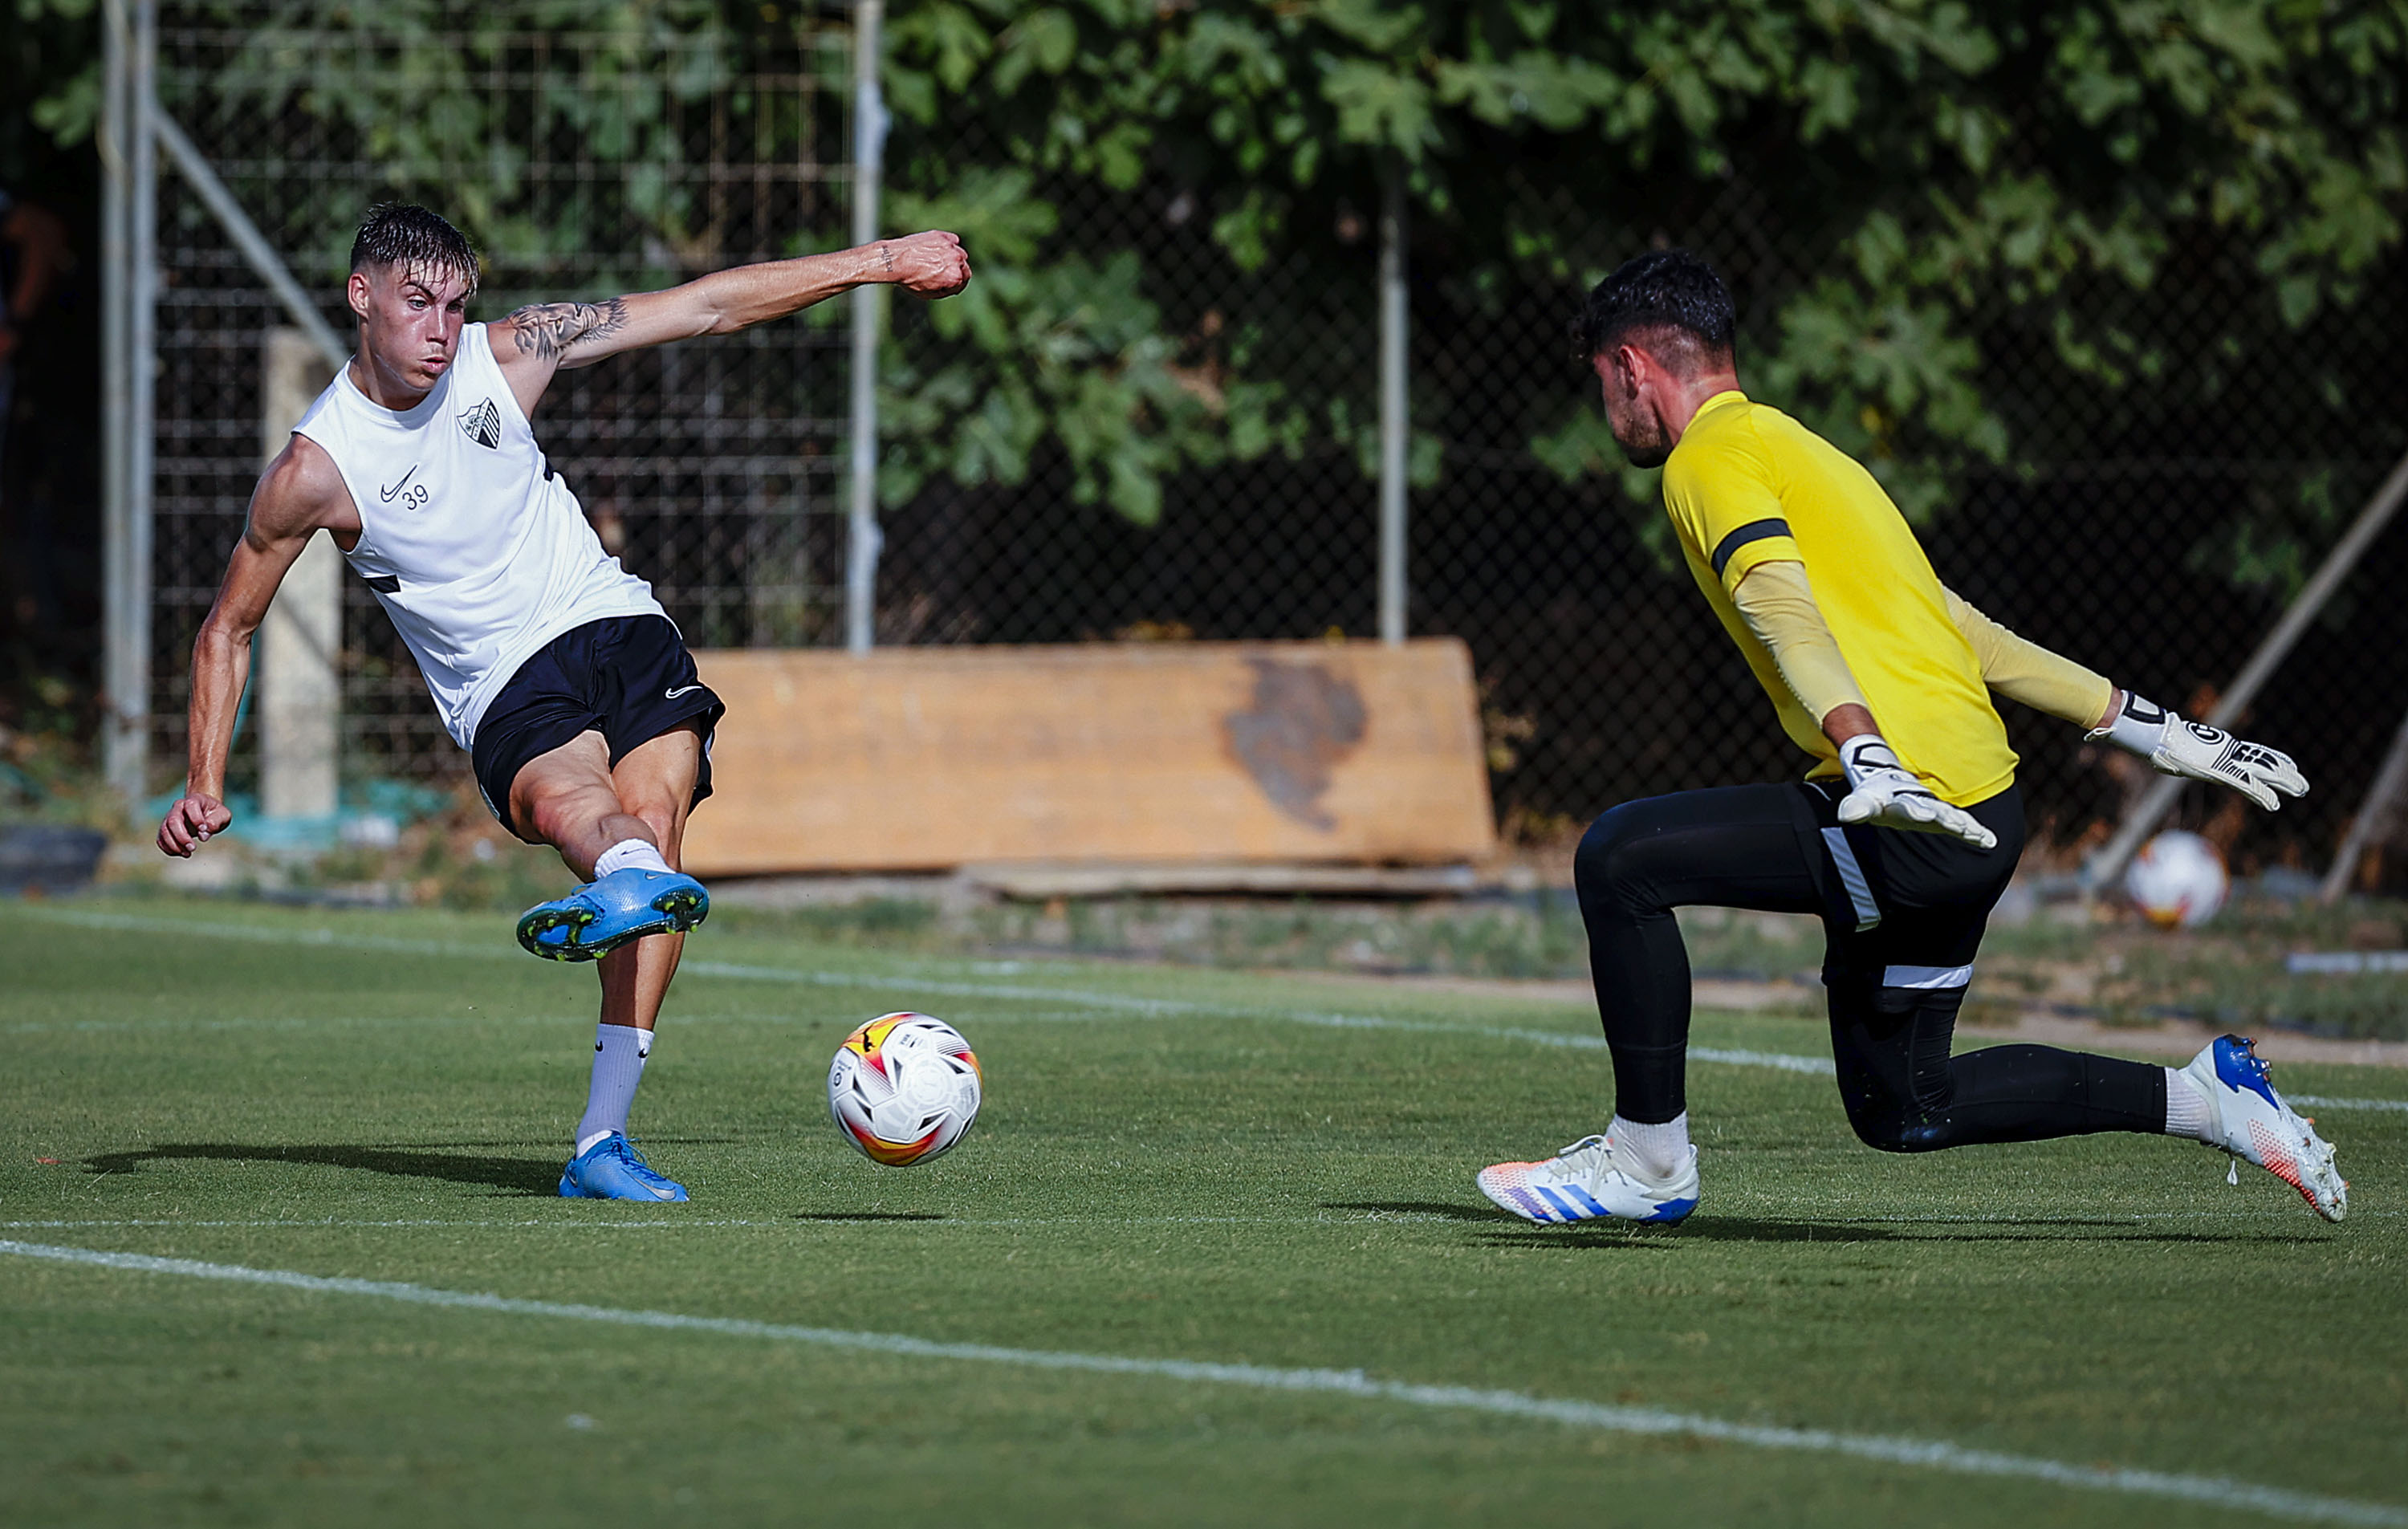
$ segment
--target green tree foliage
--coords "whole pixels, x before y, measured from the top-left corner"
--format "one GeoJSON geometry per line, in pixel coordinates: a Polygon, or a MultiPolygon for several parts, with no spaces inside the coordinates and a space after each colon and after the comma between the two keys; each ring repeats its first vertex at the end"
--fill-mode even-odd
{"type": "MultiPolygon", "coordinates": [[[[891,224],[953,225],[968,238],[982,279],[962,300],[898,314],[888,375],[887,492],[907,494],[936,473],[968,483],[1019,481],[1047,450],[1070,462],[1077,492],[1143,522],[1160,513],[1164,478],[1194,464],[1322,450],[1370,464],[1370,383],[1303,392],[1294,364],[1369,327],[1373,266],[1364,221],[1389,173],[1403,177],[1412,204],[1418,293],[1499,321],[1533,302],[1568,310],[1581,285],[1652,238],[1692,239],[1740,196],[1760,250],[1725,251],[1742,299],[1752,383],[1873,464],[1914,514],[1944,505],[1958,469],[2076,452],[2229,401],[2258,359],[2353,306],[2399,251],[2407,186],[2408,0],[2049,0],[2002,10],[1943,0],[1677,0],[1648,7],[1571,6],[1554,0],[897,0],[890,21],[891,224]],[[1164,203],[1188,207],[1211,267],[1167,266],[1164,203]]],[[[660,126],[668,102],[724,86],[799,24],[793,10],[705,0],[525,1],[490,6],[283,0],[225,11],[267,18],[221,108],[336,119],[380,162],[482,165],[446,198],[521,266],[602,232],[654,241],[682,264],[710,250],[709,230],[661,172],[694,147],[660,126]],[[611,194],[530,219],[512,191],[529,131],[573,131],[627,166],[611,194]],[[494,120],[473,79],[518,36],[616,32],[629,46],[566,54],[542,123],[494,120]],[[380,67],[332,88],[279,35],[372,30],[380,67]],[[665,39],[681,64],[638,92],[622,77],[665,39]]],[[[1417,375],[1415,476],[1449,471],[1434,422],[1472,403],[1567,475],[1607,470],[1617,459],[1554,353],[1531,356],[1527,389],[1451,397],[1480,383],[1417,375]]],[[[33,119],[63,141],[88,135],[96,102],[97,7],[89,0],[14,0],[23,37],[53,38],[33,119]],[[82,58],[58,56],[63,27],[89,40],[82,58]]],[[[2292,578],[2300,531],[2339,511],[2313,482],[2234,529],[2217,558],[2243,578],[2292,578]]],[[[2338,408],[2331,379],[2296,383],[2301,407],[2338,408]]]]}
{"type": "MultiPolygon", "coordinates": [[[[894,19],[888,91],[904,121],[903,175],[930,189],[1017,172],[1011,207],[1033,233],[1007,257],[1034,326],[1060,322],[1040,271],[1108,264],[1084,219],[1080,239],[1036,231],[1046,205],[1171,182],[1208,197],[1212,238],[1240,272],[1303,258],[1322,281],[1368,281],[1366,266],[1315,236],[1335,205],[1373,206],[1383,163],[1409,178],[1421,259],[1464,293],[1569,294],[1652,236],[1684,238],[1727,188],[1747,188],[1784,258],[1740,273],[1755,384],[1874,465],[1914,514],[1942,504],[1956,466],[2016,458],[2015,416],[2041,411],[2014,392],[2079,391],[2085,419],[2055,428],[2065,451],[2229,390],[2251,356],[2357,297],[2399,246],[2408,182],[2402,138],[2408,7],[2400,0],[2055,0],[2005,11],[1946,0],[1684,0],[1646,7],[1347,0],[904,0],[894,19]],[[2143,324],[2151,293],[2212,268],[2216,309],[2173,326],[2143,324]],[[2009,379],[1999,351],[2025,358],[2009,379]]],[[[1614,460],[1595,411],[1570,408],[1559,371],[1525,406],[1526,438],[1566,473],[1602,469],[1614,460]]],[[[1022,387],[1011,438],[1037,439],[1047,397],[1025,388],[1014,329],[998,324],[946,377],[963,398],[1022,387]]],[[[1229,450],[1268,450],[1267,422],[1331,429],[1296,400],[1258,397],[1253,412],[1218,414],[1229,450]]],[[[1158,446],[1140,471],[1194,453],[1212,423],[1171,401],[1147,423],[1158,446]]],[[[1124,420],[1159,407],[1129,383],[1124,420]]],[[[1183,354],[1195,336],[1163,334],[1154,353],[1183,354]]],[[[1117,312],[1140,323],[1143,275],[1117,312]]],[[[1417,415],[1445,411],[1417,375],[1417,415]]]]}
{"type": "Polygon", "coordinates": [[[30,103],[30,108],[0,113],[0,179],[23,176],[40,149],[26,140],[36,132],[57,149],[74,149],[90,138],[101,109],[99,13],[98,0],[8,0],[9,15],[0,29],[0,84],[13,103],[30,103]]]}
{"type": "Polygon", "coordinates": [[[889,348],[882,377],[881,493],[889,503],[908,499],[935,472],[966,485],[1023,482],[1039,445],[1051,437],[1070,462],[1073,496],[1082,503],[1103,498],[1133,520],[1151,524],[1160,514],[1163,478],[1181,467],[1258,451],[1271,433],[1266,411],[1279,391],[1268,384],[1223,380],[1179,361],[1184,346],[1167,332],[1160,307],[1144,294],[1139,252],[1054,243],[1060,219],[1054,205],[1032,193],[1032,175],[1024,165],[969,165],[941,178],[940,189],[896,193],[890,210],[896,226],[953,228],[974,252],[979,276],[967,292],[924,312],[926,342],[889,348]]]}
{"type": "MultiPolygon", "coordinates": [[[[276,0],[163,7],[163,26],[239,40],[210,54],[204,87],[163,58],[161,102],[192,132],[260,143],[263,161],[285,151],[377,165],[379,179],[366,186],[300,164],[278,180],[276,204],[252,208],[307,280],[339,278],[365,195],[415,196],[442,207],[505,268],[538,272],[562,255],[620,242],[642,255],[643,267],[667,277],[710,256],[713,229],[678,170],[690,164],[695,145],[680,134],[676,109],[741,82],[761,30],[730,27],[712,0],[648,0],[609,7],[566,0],[508,0],[469,7],[434,0],[276,0]],[[530,180],[531,164],[572,139],[578,154],[617,165],[614,180],[580,187],[565,199],[530,180]],[[543,80],[539,91],[496,91],[493,82],[516,77],[543,80]]],[[[28,78],[41,86],[30,117],[64,146],[95,136],[101,102],[102,16],[96,0],[13,0],[29,30],[42,22],[48,47],[28,78]]],[[[796,123],[776,124],[792,139],[796,123]]]]}

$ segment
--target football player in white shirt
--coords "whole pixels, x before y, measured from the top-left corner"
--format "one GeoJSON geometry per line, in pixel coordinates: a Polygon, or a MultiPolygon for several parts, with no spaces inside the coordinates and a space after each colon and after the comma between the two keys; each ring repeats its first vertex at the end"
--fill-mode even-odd
{"type": "Polygon", "coordinates": [[[355,242],[348,293],[359,347],[264,473],[193,658],[188,786],[157,832],[163,852],[183,857],[232,822],[222,789],[236,708],[249,671],[251,641],[281,580],[313,534],[324,529],[381,601],[419,664],[454,739],[469,750],[489,808],[522,839],[552,845],[586,885],[522,917],[520,941],[538,956],[597,961],[603,998],[588,1103],[560,1189],[564,1196],[683,1202],[686,1190],[645,1165],[626,1137],[626,1120],[686,930],[708,913],[708,893],[677,867],[686,814],[710,790],[707,742],[722,710],[647,586],[609,558],[536,442],[529,423],[555,373],[631,350],[735,331],[784,317],[861,284],[889,283],[931,299],[961,292],[972,272],[957,236],[931,231],[824,255],[730,268],[663,292],[525,307],[494,324],[466,323],[480,271],[467,239],[424,207],[386,205],[370,212],[355,242]]]}

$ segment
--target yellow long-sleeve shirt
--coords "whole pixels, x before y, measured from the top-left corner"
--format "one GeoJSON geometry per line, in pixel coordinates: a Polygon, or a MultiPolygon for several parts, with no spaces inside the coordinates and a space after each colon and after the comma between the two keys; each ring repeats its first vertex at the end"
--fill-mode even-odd
{"type": "Polygon", "coordinates": [[[1732,593],[1752,568],[1776,561],[1803,564],[1812,596],[1875,722],[1905,764],[1955,806],[1972,806],[2012,784],[2016,759],[1985,688],[1982,660],[1951,612],[1948,596],[1892,500],[1865,468],[1784,414],[1733,391],[1715,395],[1698,409],[1666,464],[1662,491],[1690,571],[1774,706],[1785,733],[1816,760],[1814,777],[1838,774],[1837,751],[1739,608],[1732,593]]]}
{"type": "MultiPolygon", "coordinates": [[[[1732,599],[1752,634],[1768,649],[1788,688],[1818,722],[1842,704],[1867,704],[1815,601],[1802,563],[1769,561],[1758,563],[1731,588],[1732,599]]],[[[1943,584],[1942,593],[1950,617],[1972,647],[1988,689],[2088,730],[2103,721],[2115,688],[2104,678],[2023,637],[1991,619],[1943,584]]]]}

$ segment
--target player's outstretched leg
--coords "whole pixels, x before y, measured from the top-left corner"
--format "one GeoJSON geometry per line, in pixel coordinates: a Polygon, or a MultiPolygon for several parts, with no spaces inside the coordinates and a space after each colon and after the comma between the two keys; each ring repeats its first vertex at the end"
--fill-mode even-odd
{"type": "Polygon", "coordinates": [[[2296,1113],[2272,1087],[2270,1065],[2256,1055],[2254,1040],[2228,1035],[2214,1041],[2173,1076],[2197,1095],[2199,1109],[2177,1122],[2182,1097],[2170,1090],[2169,1132],[2196,1135],[2201,1141],[2261,1166],[2296,1189],[2317,1214],[2336,1223],[2345,1217],[2347,1183],[2338,1173],[2334,1146],[2317,1136],[2310,1120],[2296,1113]]]}
{"type": "Polygon", "coordinates": [[[2221,1036],[2183,1069],[2021,1043],[1953,1053],[1950,1041],[1963,989],[1915,991],[1885,988],[1842,968],[1830,974],[1832,1032],[1841,1091],[1852,1124],[1866,1144],[1893,1152],[1924,1152],[1976,1144],[2029,1141],[2103,1132],[2162,1134],[2201,1141],[2264,1167],[2296,1188],[2318,1214],[2338,1222],[2346,1212],[2346,1187],[2334,1163],[2334,1149],[2277,1094],[2251,1040],[2221,1036]]]}

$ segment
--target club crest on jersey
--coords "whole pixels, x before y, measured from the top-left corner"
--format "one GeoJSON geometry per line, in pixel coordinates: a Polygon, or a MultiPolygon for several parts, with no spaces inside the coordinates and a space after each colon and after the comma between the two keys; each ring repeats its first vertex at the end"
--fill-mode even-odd
{"type": "Polygon", "coordinates": [[[475,443],[488,449],[498,450],[501,433],[501,422],[497,407],[491,398],[487,398],[461,414],[459,420],[463,432],[475,443]]]}

